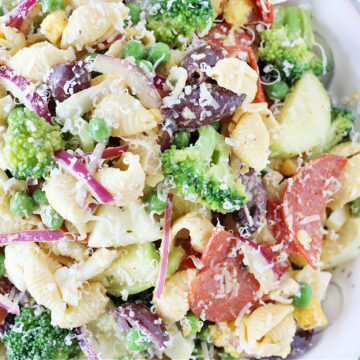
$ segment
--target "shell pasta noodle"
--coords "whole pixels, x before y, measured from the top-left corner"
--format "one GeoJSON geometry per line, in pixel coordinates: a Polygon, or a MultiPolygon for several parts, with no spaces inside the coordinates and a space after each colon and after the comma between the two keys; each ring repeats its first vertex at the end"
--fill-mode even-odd
{"type": "Polygon", "coordinates": [[[313,8],[269,0],[4,0],[0,7],[0,246],[0,357],[9,360],[134,359],[209,360],[289,358],[308,358],[335,325],[342,324],[330,314],[328,301],[339,276],[345,278],[347,273],[333,270],[355,259],[360,254],[360,147],[355,125],[357,92],[348,101],[327,84],[340,65],[316,50],[324,45],[317,40],[324,28],[318,29],[313,8]],[[312,341],[316,333],[322,332],[321,340],[312,341]]]}

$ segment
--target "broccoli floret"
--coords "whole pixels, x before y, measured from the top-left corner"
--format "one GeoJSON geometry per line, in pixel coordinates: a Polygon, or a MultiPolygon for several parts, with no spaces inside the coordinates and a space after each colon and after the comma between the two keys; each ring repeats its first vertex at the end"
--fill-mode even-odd
{"type": "Polygon", "coordinates": [[[172,146],[162,154],[163,171],[165,176],[172,181],[175,186],[177,191],[187,199],[203,204],[211,210],[223,213],[233,212],[243,207],[246,201],[245,188],[242,184],[240,179],[236,178],[232,172],[229,163],[230,148],[225,143],[224,137],[217,132],[211,125],[199,128],[199,137],[194,145],[183,149],[176,149],[176,146],[172,146]]]}
{"type": "MultiPolygon", "coordinates": [[[[271,64],[280,71],[281,77],[291,84],[298,80],[304,72],[311,71],[317,76],[323,75],[324,67],[323,61],[311,50],[313,43],[313,33],[310,16],[306,10],[292,7],[287,8],[281,8],[282,12],[278,10],[278,19],[275,18],[274,27],[270,30],[261,31],[260,36],[262,41],[258,51],[260,60],[266,64],[271,64]]],[[[326,71],[330,70],[331,64],[325,64],[326,71]]]]}
{"type": "Polygon", "coordinates": [[[195,31],[202,32],[208,26],[210,26],[214,19],[214,11],[210,0],[153,0],[151,4],[151,8],[147,17],[147,28],[154,31],[156,39],[167,44],[171,47],[183,47],[189,40],[195,31]]]}
{"type": "Polygon", "coordinates": [[[4,136],[5,142],[5,159],[7,163],[16,177],[23,178],[29,177],[38,178],[46,175],[54,164],[51,159],[55,150],[59,150],[62,146],[62,139],[60,129],[58,125],[51,125],[43,118],[37,115],[36,113],[25,108],[20,107],[13,110],[9,115],[7,121],[9,126],[4,136]]]}
{"type": "Polygon", "coordinates": [[[348,136],[352,128],[355,118],[351,111],[336,108],[332,108],[331,113],[331,123],[330,130],[322,143],[314,147],[310,156],[310,158],[314,158],[324,153],[326,153],[333,147],[340,142],[346,137],[348,136]]]}
{"type": "Polygon", "coordinates": [[[15,322],[5,334],[2,340],[6,348],[7,359],[12,360],[65,360],[73,358],[79,355],[81,351],[72,331],[51,325],[51,315],[49,310],[36,305],[36,306],[21,309],[21,314],[15,317],[15,322]]]}

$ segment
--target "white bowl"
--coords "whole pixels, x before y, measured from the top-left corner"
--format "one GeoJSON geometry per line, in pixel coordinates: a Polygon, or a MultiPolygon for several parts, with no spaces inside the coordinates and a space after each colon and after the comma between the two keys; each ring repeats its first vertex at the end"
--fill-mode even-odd
{"type": "MultiPolygon", "coordinates": [[[[332,98],[334,106],[350,108],[357,117],[357,129],[360,129],[360,98],[354,102],[350,102],[350,97],[356,90],[360,90],[360,0],[312,0],[287,1],[287,3],[308,5],[312,6],[312,12],[315,22],[315,31],[323,37],[332,50],[335,65],[333,76],[328,89],[332,98]]],[[[360,260],[359,258],[352,262],[338,268],[334,272],[324,304],[324,309],[329,321],[328,325],[314,335],[312,348],[300,358],[305,359],[358,359],[360,354],[360,260]]]]}

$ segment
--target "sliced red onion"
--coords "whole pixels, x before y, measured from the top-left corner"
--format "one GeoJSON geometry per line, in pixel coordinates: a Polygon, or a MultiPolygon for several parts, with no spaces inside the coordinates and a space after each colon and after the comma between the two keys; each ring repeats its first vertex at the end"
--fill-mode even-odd
{"type": "Polygon", "coordinates": [[[94,339],[93,335],[88,328],[84,325],[83,326],[76,328],[73,329],[73,331],[76,335],[76,338],[81,349],[88,360],[102,360],[98,346],[94,339]]]}
{"type": "Polygon", "coordinates": [[[128,323],[125,319],[121,314],[121,313],[117,308],[113,309],[111,308],[107,308],[106,311],[110,314],[114,316],[116,324],[118,325],[118,327],[126,332],[131,329],[128,323]]]}
{"type": "Polygon", "coordinates": [[[255,276],[256,280],[260,283],[262,290],[266,293],[278,287],[279,285],[279,276],[275,270],[275,265],[274,263],[261,248],[260,246],[248,239],[243,238],[239,237],[239,242],[237,246],[240,249],[244,256],[243,263],[248,266],[250,272],[255,276]]]}
{"type": "MultiPolygon", "coordinates": [[[[99,142],[95,147],[94,151],[90,154],[92,155],[87,156],[88,162],[86,166],[90,174],[94,175],[100,164],[101,158],[102,160],[102,155],[105,148],[106,144],[105,142],[99,142]]],[[[81,186],[76,195],[76,202],[78,206],[82,209],[85,207],[87,198],[89,193],[85,187],[81,186]]]]}
{"type": "Polygon", "coordinates": [[[120,74],[124,79],[134,95],[136,95],[144,106],[148,108],[160,108],[162,104],[162,99],[151,79],[146,76],[144,72],[131,62],[110,56],[99,54],[96,57],[92,66],[92,70],[101,73],[120,74]]]}
{"type": "Polygon", "coordinates": [[[18,304],[10,300],[6,297],[5,296],[0,294],[0,306],[10,313],[17,315],[21,314],[20,313],[20,309],[18,304]]]}
{"type": "Polygon", "coordinates": [[[5,25],[17,28],[19,30],[21,30],[21,28],[28,15],[34,6],[37,2],[37,0],[24,0],[15,8],[8,14],[3,18],[7,19],[5,21],[5,25]]]}
{"type": "Polygon", "coordinates": [[[113,314],[115,313],[120,317],[127,321],[131,326],[139,330],[152,339],[159,347],[162,352],[166,348],[165,344],[169,339],[167,332],[161,318],[151,312],[149,308],[144,305],[135,303],[126,303],[115,309],[107,309],[107,311],[113,314]]]}
{"type": "Polygon", "coordinates": [[[162,244],[161,259],[160,270],[156,288],[156,297],[160,299],[164,287],[166,276],[168,261],[169,250],[170,236],[170,227],[171,217],[173,202],[173,194],[168,194],[168,201],[165,214],[164,238],[162,244]]]}
{"type": "Polygon", "coordinates": [[[103,187],[85,167],[74,156],[63,150],[59,150],[54,153],[54,158],[66,164],[70,173],[74,176],[79,180],[83,181],[85,180],[91,194],[97,198],[103,203],[108,203],[114,201],[114,198],[110,192],[103,187]]]}
{"type": "Polygon", "coordinates": [[[9,91],[23,103],[41,117],[45,118],[48,122],[52,124],[50,111],[46,102],[41,95],[34,90],[35,85],[28,80],[24,77],[15,73],[15,71],[5,65],[0,65],[0,81],[8,91],[9,91]]]}
{"type": "MultiPolygon", "coordinates": [[[[121,146],[108,148],[103,151],[101,159],[108,159],[113,158],[119,156],[127,151],[129,147],[129,145],[125,145],[121,146]]],[[[88,155],[87,153],[86,155],[88,155]]]]}
{"type": "Polygon", "coordinates": [[[0,246],[8,245],[13,243],[22,242],[39,242],[56,241],[64,238],[64,233],[60,230],[31,230],[27,231],[24,231],[0,234],[0,246]]]}

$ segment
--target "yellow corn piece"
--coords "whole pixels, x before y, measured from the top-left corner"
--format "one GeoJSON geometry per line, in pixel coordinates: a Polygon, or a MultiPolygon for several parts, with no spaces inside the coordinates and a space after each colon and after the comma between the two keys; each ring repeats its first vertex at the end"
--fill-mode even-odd
{"type": "Polygon", "coordinates": [[[46,37],[50,42],[54,44],[58,44],[61,40],[62,34],[68,22],[68,18],[64,10],[60,9],[51,13],[47,16],[45,18],[41,24],[41,29],[43,30],[46,37]]]}
{"type": "Polygon", "coordinates": [[[312,299],[310,303],[307,307],[303,308],[295,308],[294,313],[294,317],[300,327],[305,330],[310,330],[319,327],[325,326],[327,323],[327,318],[322,310],[320,301],[316,297],[312,297],[312,299]]]}

